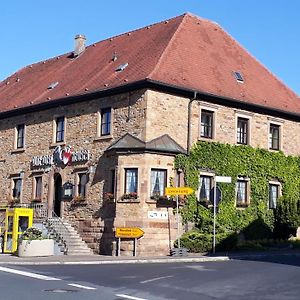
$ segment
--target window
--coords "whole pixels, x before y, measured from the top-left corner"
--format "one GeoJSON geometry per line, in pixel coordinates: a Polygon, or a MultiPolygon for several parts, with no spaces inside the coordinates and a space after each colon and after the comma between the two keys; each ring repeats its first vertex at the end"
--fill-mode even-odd
{"type": "Polygon", "coordinates": [[[165,193],[165,189],[167,181],[167,171],[162,169],[151,169],[151,196],[163,196],[165,193]]]}
{"type": "Polygon", "coordinates": [[[125,194],[133,193],[137,193],[138,181],[138,169],[136,168],[127,168],[129,169],[125,169],[125,194]]]}
{"type": "Polygon", "coordinates": [[[270,124],[269,135],[269,149],[275,150],[279,150],[280,144],[280,125],[270,124]]]}
{"type": "Polygon", "coordinates": [[[56,134],[55,141],[56,143],[63,142],[65,137],[65,117],[60,117],[56,118],[56,134]]]}
{"type": "Polygon", "coordinates": [[[271,209],[275,209],[277,206],[277,201],[280,195],[280,183],[269,183],[269,208],[271,209]]]}
{"type": "Polygon", "coordinates": [[[200,136],[205,138],[209,138],[212,139],[213,137],[213,111],[201,110],[201,125],[200,136]]]}
{"type": "Polygon", "coordinates": [[[236,206],[239,207],[245,207],[249,206],[249,195],[248,191],[249,187],[249,181],[244,179],[238,179],[236,185],[236,206]]]}
{"type": "Polygon", "coordinates": [[[212,177],[210,176],[202,176],[201,174],[200,179],[200,185],[199,196],[199,200],[200,202],[203,201],[207,202],[211,200],[210,197],[210,195],[212,187],[212,177]]]}
{"type": "Polygon", "coordinates": [[[248,126],[249,120],[244,118],[238,117],[237,122],[237,143],[240,144],[248,144],[248,126]]]}
{"type": "Polygon", "coordinates": [[[42,198],[42,176],[35,176],[34,179],[34,199],[39,200],[42,198]]]}
{"type": "Polygon", "coordinates": [[[100,135],[103,136],[110,135],[111,133],[111,108],[101,109],[101,116],[100,131],[100,135]]]}
{"type": "Polygon", "coordinates": [[[88,174],[85,172],[81,173],[77,173],[77,196],[81,198],[85,198],[87,193],[87,190],[88,174]]]}
{"type": "Polygon", "coordinates": [[[110,171],[111,173],[111,179],[110,184],[111,182],[110,190],[113,195],[115,192],[115,169],[114,169],[110,171]]]}
{"type": "Polygon", "coordinates": [[[239,82],[244,82],[244,79],[241,73],[237,71],[235,71],[233,72],[235,79],[239,82]]]}
{"type": "Polygon", "coordinates": [[[21,196],[22,180],[21,178],[13,178],[12,181],[12,198],[16,200],[20,200],[21,196]]]}
{"type": "Polygon", "coordinates": [[[25,142],[25,125],[23,124],[21,124],[16,127],[16,148],[19,149],[24,148],[25,142]]]}

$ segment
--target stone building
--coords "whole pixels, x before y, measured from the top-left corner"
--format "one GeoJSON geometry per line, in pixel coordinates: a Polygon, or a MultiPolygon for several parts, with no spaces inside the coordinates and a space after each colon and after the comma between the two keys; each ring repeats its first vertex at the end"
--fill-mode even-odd
{"type": "MultiPolygon", "coordinates": [[[[300,133],[300,106],[299,97],[263,66],[217,24],[190,14],[184,15],[136,30],[87,46],[83,35],[76,36],[74,51],[25,67],[0,83],[0,180],[1,204],[41,202],[52,212],[72,223],[91,248],[97,253],[112,254],[112,243],[115,239],[114,232],[117,227],[138,227],[144,231],[144,236],[138,240],[138,255],[162,255],[168,253],[178,235],[177,223],[173,208],[164,197],[164,187],[172,185],[176,186],[184,184],[181,177],[174,168],[174,155],[181,153],[188,154],[193,144],[199,140],[214,141],[233,144],[246,144],[292,155],[299,155],[300,133]],[[72,195],[62,195],[62,186],[67,192],[68,182],[74,186],[72,195]]],[[[124,241],[121,251],[130,256],[132,242],[124,241]]]]}

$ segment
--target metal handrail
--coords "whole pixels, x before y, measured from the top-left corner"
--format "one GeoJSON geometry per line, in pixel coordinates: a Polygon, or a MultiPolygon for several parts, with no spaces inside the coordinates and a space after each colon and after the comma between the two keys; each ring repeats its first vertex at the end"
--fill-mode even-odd
{"type": "Polygon", "coordinates": [[[68,251],[67,244],[67,238],[65,238],[69,235],[69,231],[68,229],[63,222],[61,217],[57,216],[57,214],[53,211],[51,211],[51,218],[48,218],[47,220],[50,226],[51,225],[55,227],[53,228],[55,232],[58,236],[60,240],[64,243],[65,251],[66,252],[68,251]]]}

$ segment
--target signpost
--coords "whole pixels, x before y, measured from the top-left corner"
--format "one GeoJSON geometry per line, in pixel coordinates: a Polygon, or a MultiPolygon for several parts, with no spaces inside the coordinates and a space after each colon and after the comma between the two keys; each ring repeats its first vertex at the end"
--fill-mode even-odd
{"type": "Polygon", "coordinates": [[[231,177],[225,176],[215,176],[214,190],[213,197],[213,254],[215,254],[216,238],[216,212],[217,200],[216,196],[217,192],[217,182],[226,183],[231,183],[231,177]]]}
{"type": "Polygon", "coordinates": [[[139,238],[143,236],[144,235],[144,231],[142,229],[138,228],[131,228],[121,227],[117,227],[116,230],[115,236],[118,238],[139,238]]]}
{"type": "Polygon", "coordinates": [[[144,235],[144,231],[142,229],[135,227],[118,227],[116,228],[115,237],[119,238],[118,239],[118,256],[120,256],[121,238],[133,238],[134,240],[134,256],[136,256],[137,251],[136,246],[137,248],[137,239],[143,236],[144,235]]]}
{"type": "Polygon", "coordinates": [[[165,190],[165,195],[175,195],[176,197],[176,208],[177,226],[178,245],[178,248],[180,248],[180,242],[179,223],[179,210],[178,199],[178,195],[188,195],[193,193],[193,189],[189,187],[166,187],[165,190]]]}
{"type": "Polygon", "coordinates": [[[193,189],[189,187],[169,187],[165,188],[165,195],[188,195],[192,193],[193,193],[193,189]]]}

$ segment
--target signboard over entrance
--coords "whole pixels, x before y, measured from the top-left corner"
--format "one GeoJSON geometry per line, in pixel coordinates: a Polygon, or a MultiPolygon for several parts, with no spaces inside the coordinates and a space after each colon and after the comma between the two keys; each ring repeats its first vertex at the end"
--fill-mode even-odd
{"type": "Polygon", "coordinates": [[[142,229],[138,228],[130,228],[122,227],[118,227],[116,228],[115,237],[120,238],[139,238],[143,236],[144,235],[144,231],[142,229]]]}
{"type": "MultiPolygon", "coordinates": [[[[33,168],[40,167],[48,167],[53,165],[54,163],[54,156],[52,155],[43,155],[39,156],[36,156],[32,157],[31,164],[31,165],[33,168]]],[[[81,150],[80,150],[73,152],[72,153],[70,157],[71,162],[74,163],[86,162],[90,160],[90,151],[85,149],[81,150]]]]}

